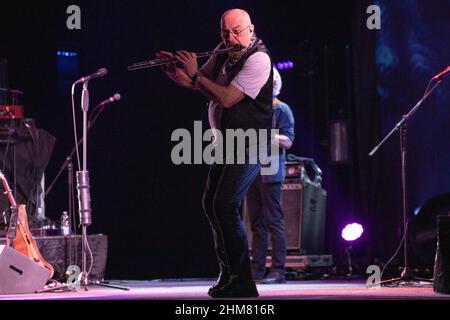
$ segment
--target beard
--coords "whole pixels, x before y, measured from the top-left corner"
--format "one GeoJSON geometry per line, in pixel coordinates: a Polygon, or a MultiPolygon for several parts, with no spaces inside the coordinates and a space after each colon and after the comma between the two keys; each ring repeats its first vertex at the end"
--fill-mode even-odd
{"type": "Polygon", "coordinates": [[[234,60],[241,58],[244,53],[245,53],[246,49],[243,49],[243,50],[231,52],[228,53],[229,58],[233,59],[234,60]]]}

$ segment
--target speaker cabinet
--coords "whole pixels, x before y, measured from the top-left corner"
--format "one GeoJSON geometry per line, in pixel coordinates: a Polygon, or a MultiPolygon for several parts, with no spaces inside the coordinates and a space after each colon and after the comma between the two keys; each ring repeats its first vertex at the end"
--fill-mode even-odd
{"type": "Polygon", "coordinates": [[[300,246],[303,251],[301,253],[309,255],[320,255],[325,253],[325,233],[326,211],[326,202],[327,194],[324,189],[317,185],[305,182],[304,184],[303,193],[301,226],[302,226],[300,246]]]}
{"type": "MultiPolygon", "coordinates": [[[[287,250],[293,252],[308,255],[319,255],[325,253],[325,233],[326,201],[327,195],[326,191],[317,184],[301,180],[286,180],[282,185],[282,205],[284,216],[287,250]]],[[[252,241],[250,221],[248,214],[247,201],[245,200],[243,206],[243,217],[248,237],[249,249],[252,250],[252,241]]],[[[270,243],[268,248],[271,249],[270,243]]]]}
{"type": "Polygon", "coordinates": [[[450,216],[438,216],[437,227],[437,246],[435,262],[433,288],[434,292],[442,294],[450,294],[450,216]]]}
{"type": "Polygon", "coordinates": [[[34,293],[39,290],[42,290],[50,277],[50,271],[40,265],[19,252],[7,246],[0,245],[0,294],[17,294],[34,293]]]}
{"type": "Polygon", "coordinates": [[[284,217],[287,250],[301,251],[302,220],[302,214],[304,185],[296,180],[291,182],[286,182],[282,184],[282,205],[284,217]]]}

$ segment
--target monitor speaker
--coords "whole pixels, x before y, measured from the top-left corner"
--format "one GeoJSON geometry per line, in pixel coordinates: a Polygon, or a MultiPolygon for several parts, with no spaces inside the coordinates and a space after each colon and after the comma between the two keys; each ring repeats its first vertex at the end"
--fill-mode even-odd
{"type": "Polygon", "coordinates": [[[50,271],[40,265],[19,252],[8,246],[0,245],[0,294],[17,294],[34,293],[39,290],[42,290],[50,277],[50,271]]]}

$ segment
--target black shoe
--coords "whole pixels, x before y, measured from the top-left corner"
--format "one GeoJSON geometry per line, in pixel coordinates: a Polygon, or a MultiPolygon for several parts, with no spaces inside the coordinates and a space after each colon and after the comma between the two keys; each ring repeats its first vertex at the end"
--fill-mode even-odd
{"type": "Polygon", "coordinates": [[[255,283],[261,283],[261,282],[264,278],[264,276],[253,276],[252,278],[255,283]]]}
{"type": "Polygon", "coordinates": [[[263,272],[264,273],[252,271],[252,278],[254,282],[259,283],[262,279],[263,281],[264,277],[265,273],[263,272]]]}
{"type": "Polygon", "coordinates": [[[266,277],[259,282],[259,283],[264,284],[279,284],[286,283],[286,279],[285,276],[279,273],[269,273],[266,277]]]}
{"type": "Polygon", "coordinates": [[[254,282],[240,283],[231,280],[228,284],[223,287],[216,290],[211,291],[210,296],[214,298],[230,298],[251,297],[258,297],[259,295],[256,286],[254,282]]]}
{"type": "Polygon", "coordinates": [[[209,294],[211,297],[211,292],[220,289],[229,283],[230,279],[230,277],[229,275],[224,273],[220,273],[218,278],[216,282],[213,286],[209,288],[208,292],[208,296],[209,294]]]}
{"type": "Polygon", "coordinates": [[[253,281],[257,284],[263,283],[262,282],[264,278],[253,278],[253,281]]]}

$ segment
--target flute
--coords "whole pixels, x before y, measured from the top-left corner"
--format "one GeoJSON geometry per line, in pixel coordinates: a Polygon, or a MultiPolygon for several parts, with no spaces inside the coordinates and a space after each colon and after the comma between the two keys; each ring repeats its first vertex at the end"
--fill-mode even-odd
{"type": "MultiPolygon", "coordinates": [[[[154,59],[135,63],[129,66],[128,67],[128,71],[132,71],[147,68],[165,65],[168,64],[178,62],[178,59],[174,57],[169,57],[171,58],[166,58],[154,59]]],[[[196,53],[197,58],[209,57],[209,56],[217,54],[221,54],[230,52],[235,51],[239,51],[243,49],[243,46],[239,45],[235,45],[235,46],[223,49],[214,50],[200,53],[196,53]]]]}

